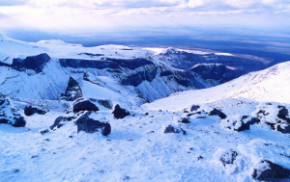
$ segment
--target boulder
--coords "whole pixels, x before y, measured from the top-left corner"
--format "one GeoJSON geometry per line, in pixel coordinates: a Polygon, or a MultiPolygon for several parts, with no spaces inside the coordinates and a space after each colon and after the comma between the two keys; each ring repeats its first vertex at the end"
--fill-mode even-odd
{"type": "Polygon", "coordinates": [[[179,120],[178,122],[188,124],[186,123],[190,123],[190,122],[189,118],[181,118],[180,122],[179,120]]]}
{"type": "Polygon", "coordinates": [[[228,116],[222,112],[223,111],[217,110],[215,107],[212,111],[211,110],[209,114],[210,116],[214,115],[218,115],[221,119],[224,119],[228,116]]]}
{"type": "Polygon", "coordinates": [[[79,98],[81,98],[83,94],[81,89],[77,81],[75,80],[71,77],[70,77],[67,88],[66,89],[61,95],[61,96],[60,100],[61,99],[69,101],[74,101],[79,98]]]}
{"type": "Polygon", "coordinates": [[[266,160],[260,160],[256,165],[254,169],[253,176],[254,179],[261,181],[285,181],[290,178],[290,170],[283,167],[270,161],[266,160]]]}
{"type": "Polygon", "coordinates": [[[81,111],[92,111],[96,112],[99,111],[99,108],[89,100],[85,100],[77,102],[73,105],[73,112],[76,113],[80,112],[81,111]]]}
{"type": "Polygon", "coordinates": [[[50,126],[50,128],[51,130],[56,127],[59,126],[60,126],[61,122],[66,121],[70,121],[76,118],[75,116],[66,117],[64,116],[60,116],[56,118],[53,125],[50,126]]]}
{"type": "Polygon", "coordinates": [[[192,112],[197,110],[201,107],[197,105],[192,105],[191,109],[189,110],[192,112]]]}
{"type": "Polygon", "coordinates": [[[288,122],[289,125],[290,123],[290,119],[288,118],[289,114],[288,116],[289,112],[288,109],[284,108],[286,107],[281,106],[279,107],[280,109],[278,113],[277,117],[284,120],[288,122]]]}
{"type": "Polygon", "coordinates": [[[25,119],[18,113],[18,110],[17,110],[11,106],[11,102],[8,98],[4,97],[3,97],[1,98],[0,99],[0,124],[10,124],[15,127],[25,127],[26,123],[25,119]]]}
{"type": "Polygon", "coordinates": [[[164,133],[179,133],[182,132],[178,129],[170,125],[166,127],[164,133]]]}
{"type": "Polygon", "coordinates": [[[77,132],[83,131],[87,133],[91,133],[98,132],[98,129],[102,129],[102,134],[105,136],[109,135],[111,132],[111,127],[109,123],[100,122],[100,121],[92,119],[88,116],[93,112],[89,111],[87,112],[86,112],[75,121],[75,123],[77,126],[77,132]]]}
{"type": "Polygon", "coordinates": [[[27,116],[30,116],[36,113],[39,114],[43,115],[46,114],[47,111],[35,106],[27,105],[24,110],[24,114],[27,116]]]}
{"type": "Polygon", "coordinates": [[[128,110],[123,109],[117,104],[115,107],[114,111],[111,113],[114,114],[114,118],[117,119],[122,119],[127,116],[131,114],[127,111],[128,110]]]}

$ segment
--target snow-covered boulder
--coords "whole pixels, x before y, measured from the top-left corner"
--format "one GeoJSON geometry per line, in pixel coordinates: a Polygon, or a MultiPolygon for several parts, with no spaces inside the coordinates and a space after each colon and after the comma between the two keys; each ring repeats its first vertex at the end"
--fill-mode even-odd
{"type": "Polygon", "coordinates": [[[60,116],[56,118],[53,125],[50,126],[50,128],[51,130],[56,127],[59,128],[64,124],[61,122],[72,121],[73,119],[77,119],[76,118],[75,116],[70,116],[66,117],[64,116],[60,116]]]}
{"type": "Polygon", "coordinates": [[[240,115],[236,114],[237,115],[230,116],[225,119],[224,119],[220,121],[220,125],[224,128],[236,131],[241,132],[241,131],[250,130],[250,125],[260,122],[259,121],[258,119],[254,117],[250,117],[245,115],[241,117],[240,115]]]}
{"type": "Polygon", "coordinates": [[[95,120],[89,117],[92,112],[88,111],[89,112],[86,112],[78,118],[75,122],[75,123],[77,126],[77,132],[83,131],[87,133],[91,133],[98,132],[98,129],[102,129],[102,134],[105,136],[109,135],[111,132],[111,127],[109,123],[99,122],[101,121],[95,120]]]}
{"type": "Polygon", "coordinates": [[[261,125],[265,125],[272,129],[273,130],[275,130],[285,134],[289,134],[290,132],[290,119],[288,113],[288,109],[286,106],[282,106],[276,103],[260,103],[260,104],[256,106],[256,110],[250,115],[255,116],[260,120],[259,124],[261,125]]]}
{"type": "Polygon", "coordinates": [[[11,102],[9,98],[2,97],[1,99],[0,97],[0,124],[10,124],[15,127],[25,127],[26,123],[25,118],[20,115],[16,109],[12,107],[11,102]]]}
{"type": "Polygon", "coordinates": [[[285,181],[290,178],[290,170],[283,167],[268,160],[260,160],[256,165],[254,169],[253,176],[256,179],[260,181],[285,181]]]}

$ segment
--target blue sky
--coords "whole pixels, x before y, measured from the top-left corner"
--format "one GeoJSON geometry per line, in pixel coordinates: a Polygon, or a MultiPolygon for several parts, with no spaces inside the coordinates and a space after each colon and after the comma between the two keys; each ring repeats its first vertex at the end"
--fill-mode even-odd
{"type": "Polygon", "coordinates": [[[234,27],[245,27],[263,29],[273,28],[280,29],[286,29],[290,27],[290,0],[0,0],[0,28],[11,29],[28,29],[40,31],[51,32],[73,33],[80,32],[92,32],[121,29],[123,30],[130,29],[138,29],[160,27],[201,27],[205,26],[234,27]]]}

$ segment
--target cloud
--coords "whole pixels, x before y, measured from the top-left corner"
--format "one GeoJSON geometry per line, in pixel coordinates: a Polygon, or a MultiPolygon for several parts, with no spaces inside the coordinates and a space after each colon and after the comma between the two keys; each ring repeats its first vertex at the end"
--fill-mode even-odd
{"type": "MultiPolygon", "coordinates": [[[[290,26],[288,18],[290,14],[290,2],[287,0],[48,0],[16,0],[14,6],[0,6],[0,12],[3,14],[0,20],[0,26],[15,28],[22,27],[53,31],[66,31],[80,29],[85,30],[120,29],[129,29],[133,27],[148,27],[169,26],[173,27],[188,26],[214,26],[218,25],[225,26],[262,26],[267,27],[274,26],[290,26]]],[[[6,1],[6,4],[12,1],[4,0],[2,3],[6,1]]]]}

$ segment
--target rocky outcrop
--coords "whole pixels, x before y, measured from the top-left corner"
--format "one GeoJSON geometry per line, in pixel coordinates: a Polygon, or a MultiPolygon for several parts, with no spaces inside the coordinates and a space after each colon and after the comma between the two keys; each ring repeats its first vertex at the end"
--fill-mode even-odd
{"type": "Polygon", "coordinates": [[[287,178],[289,181],[290,175],[290,170],[283,167],[268,160],[260,160],[256,165],[254,169],[253,176],[254,179],[261,181],[283,181],[283,178],[286,182],[287,178]]]}
{"type": "Polygon", "coordinates": [[[224,119],[228,116],[222,112],[223,111],[218,110],[215,108],[211,111],[210,111],[209,115],[211,116],[216,115],[220,117],[222,119],[224,119]]]}
{"type": "Polygon", "coordinates": [[[111,113],[113,114],[115,119],[122,119],[127,116],[131,114],[126,110],[120,107],[118,103],[115,107],[113,112],[111,113]]]}
{"type": "Polygon", "coordinates": [[[34,114],[39,114],[43,115],[46,114],[47,111],[43,109],[40,108],[40,107],[28,105],[24,108],[24,113],[26,116],[30,116],[34,114]]]}
{"type": "Polygon", "coordinates": [[[60,99],[69,101],[73,101],[81,97],[82,97],[83,94],[81,89],[77,81],[71,77],[70,77],[67,88],[66,89],[61,95],[61,98],[60,99]]]}
{"type": "Polygon", "coordinates": [[[31,70],[35,71],[37,73],[43,72],[42,71],[46,65],[50,60],[50,57],[45,53],[44,53],[36,56],[29,56],[25,58],[27,59],[14,59],[12,64],[11,67],[16,70],[20,71],[24,71],[28,69],[31,70]]]}
{"type": "Polygon", "coordinates": [[[88,111],[90,112],[86,112],[75,121],[75,123],[77,126],[77,132],[83,131],[87,133],[94,133],[99,131],[100,128],[102,130],[102,134],[105,136],[109,135],[111,132],[111,127],[109,123],[104,123],[97,120],[92,119],[89,117],[92,112],[88,111]]]}
{"type": "Polygon", "coordinates": [[[9,124],[15,127],[25,127],[26,123],[25,119],[19,114],[17,109],[16,109],[11,106],[11,102],[9,98],[5,97],[1,97],[3,98],[0,98],[0,124],[9,124]]]}
{"type": "Polygon", "coordinates": [[[89,100],[81,100],[83,101],[76,102],[73,106],[73,112],[76,113],[80,112],[81,111],[91,111],[95,112],[99,111],[99,108],[89,100]]]}
{"type": "Polygon", "coordinates": [[[185,134],[186,136],[187,132],[181,128],[180,129],[176,128],[171,125],[169,125],[165,128],[164,132],[165,134],[170,133],[177,133],[175,134],[180,133],[182,132],[184,136],[185,134]]]}

